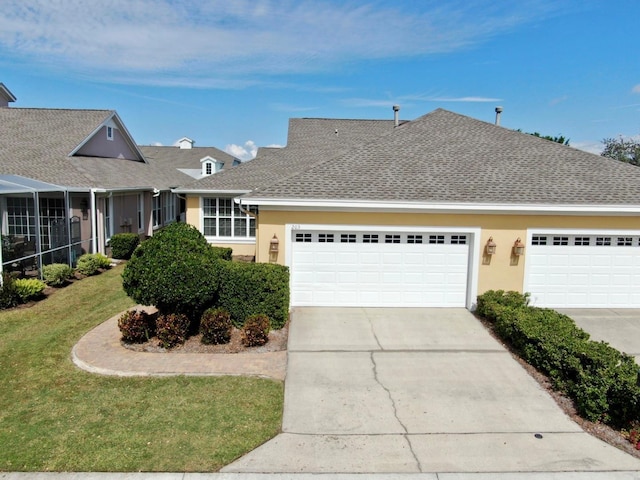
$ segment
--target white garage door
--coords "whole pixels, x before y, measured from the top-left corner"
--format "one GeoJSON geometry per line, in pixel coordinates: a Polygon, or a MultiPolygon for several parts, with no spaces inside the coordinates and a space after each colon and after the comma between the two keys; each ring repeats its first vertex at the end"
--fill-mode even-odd
{"type": "Polygon", "coordinates": [[[532,234],[532,241],[527,250],[527,276],[524,290],[531,293],[533,305],[547,307],[582,308],[640,308],[640,237],[624,235],[578,235],[544,234],[532,234]]]}
{"type": "Polygon", "coordinates": [[[295,306],[452,307],[464,307],[466,303],[470,235],[462,233],[352,232],[318,231],[293,231],[292,236],[291,281],[291,303],[295,306]]]}

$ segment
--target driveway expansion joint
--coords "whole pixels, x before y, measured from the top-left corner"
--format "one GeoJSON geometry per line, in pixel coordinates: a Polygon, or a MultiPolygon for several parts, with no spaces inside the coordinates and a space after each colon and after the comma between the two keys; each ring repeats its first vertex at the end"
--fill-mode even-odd
{"type": "Polygon", "coordinates": [[[407,443],[410,451],[416,463],[419,472],[423,472],[422,466],[408,435],[408,430],[406,426],[399,417],[396,404],[389,388],[386,387],[380,380],[378,375],[377,364],[374,357],[375,352],[371,352],[370,357],[373,367],[374,379],[387,394],[392,406],[394,416],[399,425],[401,426],[404,431],[403,437],[407,443]]]}

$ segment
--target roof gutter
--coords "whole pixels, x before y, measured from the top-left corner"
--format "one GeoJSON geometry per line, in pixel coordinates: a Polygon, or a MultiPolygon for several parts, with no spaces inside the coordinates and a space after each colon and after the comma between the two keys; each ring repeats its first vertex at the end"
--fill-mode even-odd
{"type": "Polygon", "coordinates": [[[251,192],[251,190],[222,190],[200,189],[175,188],[170,190],[174,193],[187,194],[202,195],[244,195],[251,192]]]}

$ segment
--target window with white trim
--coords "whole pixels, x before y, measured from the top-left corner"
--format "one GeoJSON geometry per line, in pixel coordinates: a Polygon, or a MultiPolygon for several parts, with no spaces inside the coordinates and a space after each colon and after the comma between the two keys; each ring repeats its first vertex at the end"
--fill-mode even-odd
{"type": "Polygon", "coordinates": [[[27,239],[35,238],[35,217],[33,199],[26,197],[6,197],[7,215],[7,229],[3,233],[12,236],[21,236],[27,239]]]}
{"type": "Polygon", "coordinates": [[[144,232],[144,196],[141,192],[137,196],[137,216],[138,232],[144,232]]]}
{"type": "Polygon", "coordinates": [[[168,192],[162,192],[161,197],[162,209],[164,224],[168,224],[174,222],[176,217],[175,214],[175,194],[168,192]]]}
{"type": "Polygon", "coordinates": [[[154,195],[152,198],[152,220],[153,228],[159,228],[162,224],[162,212],[161,195],[154,195]]]}
{"type": "MultiPolygon", "coordinates": [[[[214,237],[249,238],[255,238],[255,230],[256,226],[254,217],[245,213],[241,210],[239,205],[234,202],[232,198],[220,198],[204,197],[202,210],[203,214],[203,232],[205,236],[214,237]]],[[[244,209],[256,215],[258,211],[257,206],[250,206],[244,209]]]]}
{"type": "Polygon", "coordinates": [[[114,131],[113,127],[109,126],[106,126],[106,132],[107,140],[109,140],[113,141],[114,139],[114,131]]]}
{"type": "Polygon", "coordinates": [[[112,231],[112,198],[108,197],[105,198],[104,217],[104,222],[105,236],[108,241],[111,237],[113,232],[112,231]]]}

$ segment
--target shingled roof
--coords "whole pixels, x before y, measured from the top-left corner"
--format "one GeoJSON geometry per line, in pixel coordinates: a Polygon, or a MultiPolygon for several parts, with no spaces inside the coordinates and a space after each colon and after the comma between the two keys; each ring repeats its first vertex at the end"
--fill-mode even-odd
{"type": "Polygon", "coordinates": [[[235,192],[248,191],[266,186],[294,173],[305,169],[317,162],[332,158],[340,153],[365,143],[393,130],[394,126],[393,120],[318,119],[311,118],[290,118],[287,146],[283,148],[261,148],[255,159],[237,166],[233,169],[184,185],[179,191],[230,191],[235,192]]]}
{"type": "Polygon", "coordinates": [[[247,200],[267,199],[401,202],[428,204],[528,204],[601,205],[640,205],[640,168],[444,110],[438,109],[358,147],[321,161],[269,184],[261,186],[243,198],[247,200]]]}

